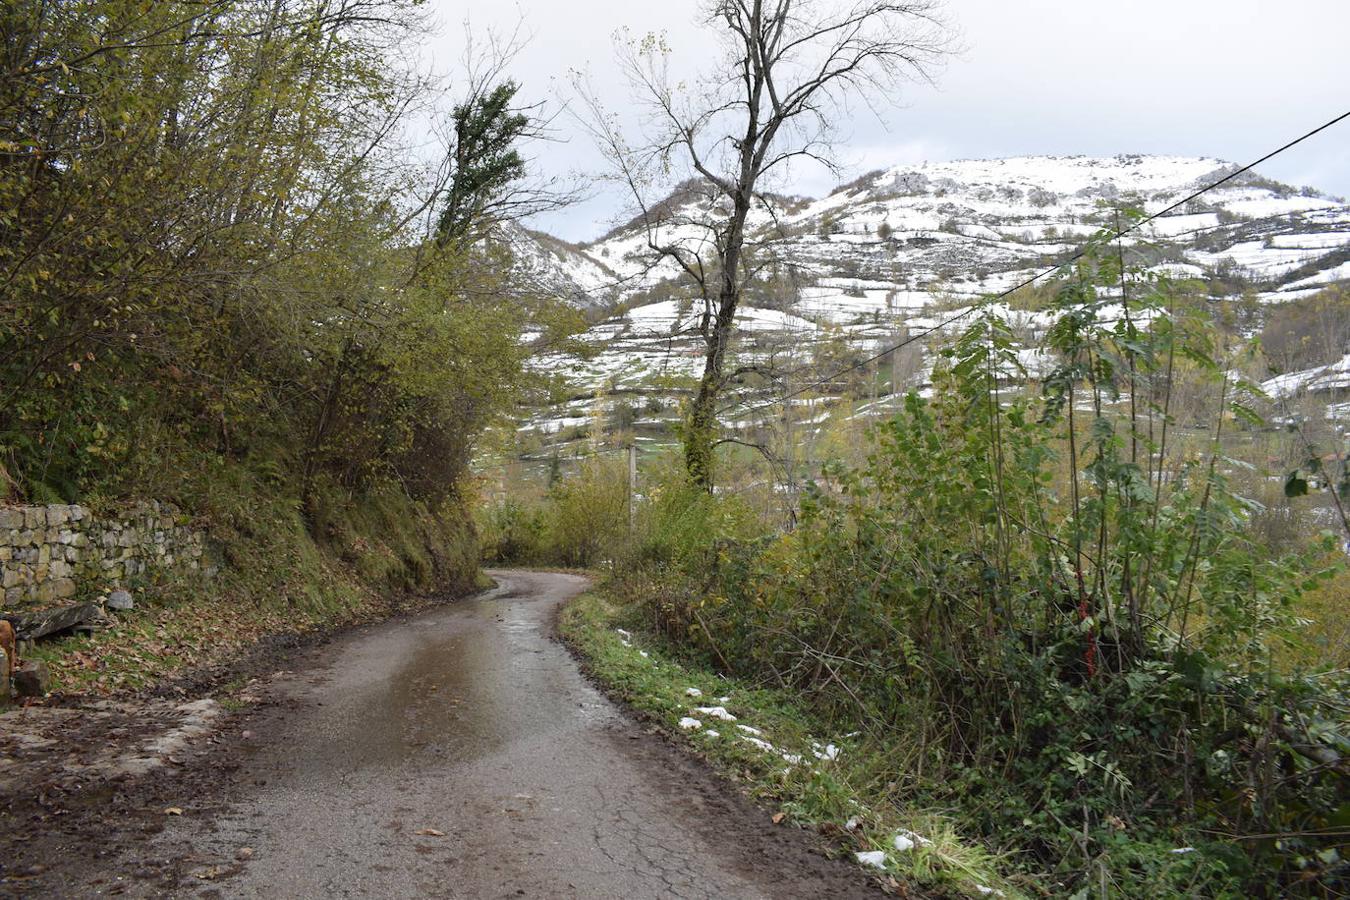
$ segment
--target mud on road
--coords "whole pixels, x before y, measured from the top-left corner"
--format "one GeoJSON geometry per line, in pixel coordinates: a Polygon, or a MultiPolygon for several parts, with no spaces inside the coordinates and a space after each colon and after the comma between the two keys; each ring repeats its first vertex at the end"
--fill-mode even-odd
{"type": "MultiPolygon", "coordinates": [[[[583,577],[560,574],[501,570],[495,591],[401,620],[356,629],[288,661],[291,668],[249,686],[254,704],[244,711],[215,716],[210,736],[193,735],[166,763],[145,772],[80,769],[52,774],[0,819],[0,849],[6,852],[0,896],[401,897],[458,898],[847,898],[880,896],[879,887],[854,865],[825,858],[814,835],[770,822],[770,818],[699,762],[640,725],[590,686],[552,632],[556,608],[586,587],[583,577]]],[[[139,726],[131,711],[108,727],[137,739],[139,726]]]]}

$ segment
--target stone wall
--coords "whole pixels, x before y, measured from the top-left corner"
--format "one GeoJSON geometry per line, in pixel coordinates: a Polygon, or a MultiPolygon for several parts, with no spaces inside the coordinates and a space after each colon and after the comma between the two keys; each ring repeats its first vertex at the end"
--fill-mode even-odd
{"type": "Polygon", "coordinates": [[[3,609],[50,604],[82,594],[91,594],[127,585],[130,579],[164,573],[175,568],[194,571],[203,567],[203,534],[187,526],[185,517],[169,504],[149,502],[113,511],[97,518],[80,505],[0,506],[0,574],[3,580],[3,609]]]}

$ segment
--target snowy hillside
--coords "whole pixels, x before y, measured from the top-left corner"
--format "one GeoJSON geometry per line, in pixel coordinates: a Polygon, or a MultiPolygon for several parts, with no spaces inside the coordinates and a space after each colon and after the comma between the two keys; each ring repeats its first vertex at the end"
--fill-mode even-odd
{"type": "MultiPolygon", "coordinates": [[[[1132,155],[1108,158],[1036,157],[934,163],[875,171],[817,200],[779,198],[752,213],[754,251],[770,277],[742,311],[749,358],[802,354],[841,344],[859,351],[872,350],[908,331],[927,328],[980,297],[1005,290],[1074,252],[1089,235],[1116,224],[1108,203],[1156,213],[1237,168],[1218,159],[1132,155]]],[[[589,338],[603,350],[595,358],[554,357],[541,362],[590,397],[576,400],[570,409],[543,414],[528,427],[549,433],[586,420],[595,391],[667,395],[701,368],[700,347],[690,328],[695,308],[672,263],[655,261],[645,229],[631,224],[590,245],[576,246],[524,232],[518,252],[558,295],[591,310],[627,309],[595,325],[589,338]]],[[[1166,215],[1126,240],[1158,271],[1177,276],[1209,277],[1273,303],[1308,295],[1330,283],[1350,279],[1350,205],[1310,188],[1296,188],[1247,173],[1166,215]]],[[[697,243],[703,233],[694,223],[707,218],[707,202],[687,190],[654,237],[662,242],[697,243]]],[[[651,401],[652,424],[672,416],[672,402],[651,401]]]]}

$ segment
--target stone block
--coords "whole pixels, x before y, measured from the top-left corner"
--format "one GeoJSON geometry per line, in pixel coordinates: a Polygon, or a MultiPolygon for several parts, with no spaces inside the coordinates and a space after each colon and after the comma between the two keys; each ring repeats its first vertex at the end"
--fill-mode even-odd
{"type": "Polygon", "coordinates": [[[36,561],[39,566],[49,563],[51,559],[51,549],[49,545],[44,544],[39,546],[36,561]]]}
{"type": "Polygon", "coordinates": [[[24,587],[11,587],[4,591],[5,602],[7,606],[13,606],[19,604],[25,599],[26,593],[24,587]]]}
{"type": "Polygon", "coordinates": [[[16,531],[24,528],[24,515],[21,509],[10,507],[0,507],[0,530],[16,531]]]}
{"type": "Polygon", "coordinates": [[[24,525],[25,529],[37,529],[45,527],[46,521],[46,512],[45,508],[39,507],[23,507],[24,525]]]}
{"type": "Polygon", "coordinates": [[[76,532],[72,541],[72,546],[79,548],[83,548],[90,545],[90,540],[88,536],[82,532],[76,532]]]}
{"type": "Polygon", "coordinates": [[[78,522],[84,520],[88,515],[87,510],[83,507],[79,505],[71,505],[70,510],[71,520],[78,522]]]}
{"type": "Polygon", "coordinates": [[[41,697],[46,695],[50,689],[51,679],[47,666],[42,660],[20,660],[16,667],[13,678],[13,684],[16,695],[23,697],[41,697]]]}
{"type": "Polygon", "coordinates": [[[19,585],[28,581],[21,575],[21,569],[17,567],[6,567],[3,571],[0,583],[5,589],[9,589],[19,585]]]}
{"type": "Polygon", "coordinates": [[[17,546],[30,546],[36,544],[34,530],[26,529],[18,533],[15,539],[12,543],[17,546]]]}
{"type": "Polygon", "coordinates": [[[77,584],[72,578],[66,577],[61,578],[56,578],[49,582],[53,589],[53,596],[58,599],[67,599],[73,597],[77,592],[77,584]]]}
{"type": "Polygon", "coordinates": [[[46,513],[47,524],[50,526],[58,526],[66,523],[69,519],[69,510],[67,506],[60,505],[47,506],[46,513]]]}
{"type": "Polygon", "coordinates": [[[63,579],[68,578],[73,574],[73,570],[69,562],[62,559],[53,559],[48,566],[48,577],[51,578],[63,579]]]}
{"type": "Polygon", "coordinates": [[[7,562],[13,559],[14,549],[6,545],[4,546],[0,546],[0,562],[7,562]]]}

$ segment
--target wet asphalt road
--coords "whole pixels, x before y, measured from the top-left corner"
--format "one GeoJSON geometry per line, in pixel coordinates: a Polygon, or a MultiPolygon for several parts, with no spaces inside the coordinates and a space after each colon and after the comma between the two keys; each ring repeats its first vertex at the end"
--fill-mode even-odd
{"type": "Polygon", "coordinates": [[[304,670],[279,676],[267,690],[281,700],[259,721],[225,809],[208,821],[188,815],[174,820],[155,840],[157,852],[182,853],[185,846],[201,861],[248,858],[191,894],[223,897],[636,898],[755,898],[876,896],[875,888],[853,866],[821,857],[810,834],[777,826],[706,769],[640,726],[593,689],[552,633],[556,607],[585,588],[585,578],[563,574],[500,570],[496,591],[406,620],[359,630],[327,646],[304,670]]]}

